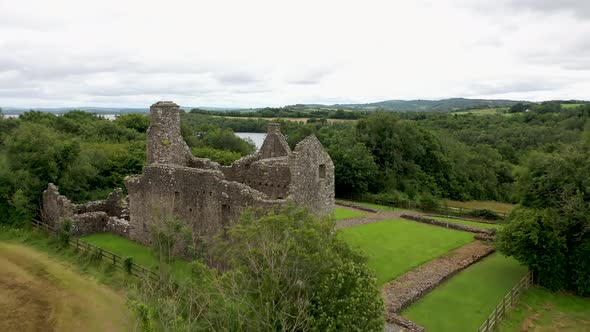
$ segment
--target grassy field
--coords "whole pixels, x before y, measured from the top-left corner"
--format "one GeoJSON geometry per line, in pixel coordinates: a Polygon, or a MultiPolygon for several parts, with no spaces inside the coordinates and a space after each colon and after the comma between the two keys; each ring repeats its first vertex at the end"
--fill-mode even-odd
{"type": "Polygon", "coordinates": [[[133,331],[135,327],[134,317],[126,305],[126,298],[120,294],[91,278],[80,274],[42,252],[22,244],[0,241],[0,331],[133,331]]]}
{"type": "Polygon", "coordinates": [[[439,217],[433,216],[429,218],[431,218],[437,220],[458,224],[475,227],[487,229],[499,229],[503,226],[500,224],[491,224],[478,222],[470,221],[459,219],[444,217],[439,217]]]}
{"type": "Polygon", "coordinates": [[[488,209],[496,212],[509,214],[516,206],[512,204],[493,201],[470,201],[464,202],[458,201],[446,200],[439,203],[444,206],[445,202],[449,207],[469,209],[488,209]]]}
{"type": "Polygon", "coordinates": [[[563,109],[567,109],[574,108],[584,105],[585,104],[581,104],[579,103],[577,104],[561,104],[561,106],[563,109]]]}
{"type": "Polygon", "coordinates": [[[497,254],[493,254],[456,275],[401,313],[403,316],[425,327],[427,331],[448,332],[476,331],[503,297],[526,273],[527,269],[519,264],[516,260],[497,254]]]}
{"type": "Polygon", "coordinates": [[[334,216],[336,220],[340,220],[353,218],[365,216],[367,214],[366,213],[355,210],[350,209],[341,207],[336,207],[334,211],[334,216]]]}
{"type": "Polygon", "coordinates": [[[473,241],[472,234],[409,221],[397,220],[388,220],[380,222],[347,228],[340,230],[340,234],[344,240],[353,246],[360,249],[368,258],[368,264],[376,273],[379,284],[385,283],[426,262],[473,241]]]}
{"type": "MultiPolygon", "coordinates": [[[[277,121],[287,121],[305,123],[311,118],[278,118],[256,117],[254,116],[242,117],[224,116],[212,115],[215,117],[235,118],[240,119],[252,119],[256,120],[277,121]]],[[[355,119],[327,119],[328,123],[345,122],[356,121],[355,119]]]]}
{"type": "Polygon", "coordinates": [[[480,115],[488,115],[503,114],[510,108],[506,107],[501,107],[499,108],[492,108],[478,109],[462,111],[453,112],[452,114],[463,115],[469,114],[480,115]]]}
{"type": "Polygon", "coordinates": [[[550,331],[563,331],[574,332],[590,331],[590,298],[585,298],[563,293],[554,293],[542,288],[531,288],[523,294],[518,303],[502,322],[499,330],[503,332],[532,331],[537,331],[541,332],[550,331]]]}
{"type": "Polygon", "coordinates": [[[371,203],[362,202],[346,200],[341,200],[344,201],[349,202],[357,205],[375,209],[375,210],[382,211],[393,211],[396,209],[393,207],[387,206],[371,203]]]}
{"type": "MultiPolygon", "coordinates": [[[[104,233],[99,233],[86,236],[81,238],[83,240],[90,243],[124,257],[132,257],[134,262],[147,268],[157,271],[159,266],[158,261],[151,249],[140,244],[116,235],[104,233]]],[[[184,260],[176,259],[173,266],[172,274],[176,280],[181,280],[190,275],[190,264],[184,260]]]]}

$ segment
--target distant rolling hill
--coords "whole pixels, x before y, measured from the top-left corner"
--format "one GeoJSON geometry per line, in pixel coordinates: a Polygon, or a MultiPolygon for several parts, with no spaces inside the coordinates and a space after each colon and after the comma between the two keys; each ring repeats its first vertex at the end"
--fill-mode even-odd
{"type": "Polygon", "coordinates": [[[506,100],[484,99],[450,98],[451,99],[433,100],[390,100],[372,103],[362,104],[336,104],[330,106],[336,108],[342,108],[366,110],[404,111],[447,112],[455,110],[464,109],[508,107],[523,101],[506,100]]]}

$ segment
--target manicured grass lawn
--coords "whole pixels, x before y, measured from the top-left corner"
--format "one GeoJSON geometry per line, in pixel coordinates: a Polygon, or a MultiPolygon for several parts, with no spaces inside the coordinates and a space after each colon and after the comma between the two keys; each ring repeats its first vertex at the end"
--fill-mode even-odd
{"type": "Polygon", "coordinates": [[[429,216],[429,218],[442,221],[475,227],[487,229],[499,229],[503,226],[500,224],[495,224],[483,223],[452,218],[444,217],[429,216]]]}
{"type": "Polygon", "coordinates": [[[375,209],[375,210],[382,211],[394,211],[395,209],[394,207],[386,206],[377,204],[362,202],[353,201],[343,200],[357,205],[375,209]]]}
{"type": "MultiPolygon", "coordinates": [[[[133,262],[157,272],[159,266],[158,261],[151,249],[143,245],[113,234],[101,233],[81,237],[81,239],[87,242],[107,250],[124,257],[133,257],[133,262]]],[[[190,266],[189,262],[179,259],[174,260],[172,275],[178,280],[182,280],[190,275],[190,266]]]]}
{"type": "Polygon", "coordinates": [[[472,234],[409,221],[397,220],[389,220],[380,222],[341,229],[340,234],[344,240],[354,247],[359,248],[368,258],[368,264],[376,273],[379,284],[385,283],[433,259],[474,240],[472,234]]]}
{"type": "Polygon", "coordinates": [[[336,220],[348,219],[352,218],[361,217],[366,215],[366,213],[354,210],[341,207],[336,207],[334,211],[334,216],[336,220]]]}
{"type": "Polygon", "coordinates": [[[563,293],[554,293],[542,288],[535,287],[528,290],[524,293],[516,305],[503,320],[499,330],[504,332],[531,331],[590,331],[590,298],[585,298],[563,293]]]}
{"type": "Polygon", "coordinates": [[[503,297],[527,272],[526,267],[522,266],[514,259],[496,253],[473,265],[444,283],[409,308],[402,312],[403,316],[425,327],[427,331],[446,332],[444,331],[460,332],[464,331],[469,332],[476,331],[503,297]]]}
{"type": "Polygon", "coordinates": [[[441,201],[440,203],[443,207],[445,203],[450,207],[469,209],[488,209],[495,212],[504,213],[509,214],[517,206],[512,204],[493,201],[469,201],[465,202],[457,201],[447,200],[445,201],[441,201]]]}

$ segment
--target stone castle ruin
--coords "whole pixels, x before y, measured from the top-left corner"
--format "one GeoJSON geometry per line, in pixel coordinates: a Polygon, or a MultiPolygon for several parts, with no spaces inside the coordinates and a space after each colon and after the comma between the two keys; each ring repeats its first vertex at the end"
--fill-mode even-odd
{"type": "Polygon", "coordinates": [[[208,159],[194,157],[181,135],[180,122],[181,109],[174,102],[156,102],[150,109],[151,123],[147,133],[147,163],[142,174],[128,177],[126,181],[128,196],[124,198],[121,189],[111,193],[106,200],[80,204],[74,204],[58,192],[57,188],[51,183],[43,195],[42,217],[44,222],[54,225],[67,218],[71,220],[75,236],[98,232],[112,232],[149,246],[153,227],[177,219],[191,230],[194,239],[209,238],[235,223],[244,211],[250,207],[268,209],[283,206],[291,202],[298,206],[306,207],[312,213],[318,215],[330,215],[334,210],[334,165],[329,155],[315,136],[309,136],[291,150],[280,130],[279,124],[270,123],[265,141],[257,153],[244,157],[229,166],[222,166],[208,159]]]}

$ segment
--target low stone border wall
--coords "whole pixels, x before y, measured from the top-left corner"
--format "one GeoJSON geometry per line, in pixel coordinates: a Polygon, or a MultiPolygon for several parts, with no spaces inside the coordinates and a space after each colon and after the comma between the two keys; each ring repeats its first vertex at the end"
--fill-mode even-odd
{"type": "Polygon", "coordinates": [[[493,221],[485,219],[474,218],[470,218],[461,216],[450,215],[436,214],[429,214],[426,216],[433,217],[439,217],[456,219],[474,222],[497,225],[498,224],[500,224],[496,221],[493,221]]]}
{"type": "MultiPolygon", "coordinates": [[[[397,314],[392,314],[386,313],[386,321],[390,324],[395,324],[395,327],[404,329],[401,331],[418,332],[425,332],[425,328],[397,314]]],[[[387,327],[385,330],[388,331],[387,327]]],[[[393,327],[390,329],[393,330],[393,327]]]]}
{"type": "Polygon", "coordinates": [[[374,213],[380,212],[378,210],[368,207],[360,205],[355,204],[351,202],[342,201],[337,199],[336,204],[339,205],[354,208],[356,209],[374,213]]]}
{"type": "Polygon", "coordinates": [[[386,304],[386,318],[388,322],[398,324],[394,321],[390,321],[403,310],[453,276],[464,269],[494,252],[495,250],[494,246],[480,241],[475,241],[422,265],[416,269],[412,270],[390,282],[384,286],[382,291],[386,304]]]}
{"type": "Polygon", "coordinates": [[[485,229],[464,225],[441,221],[420,216],[410,215],[405,214],[401,216],[402,218],[423,223],[429,224],[437,226],[459,230],[466,231],[478,234],[484,234],[489,236],[493,236],[497,233],[495,229],[485,229]]]}

